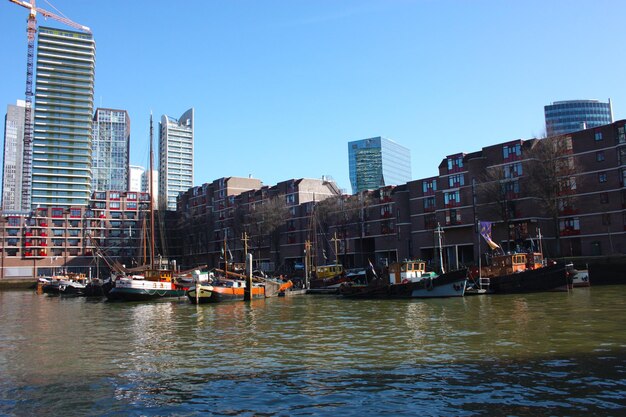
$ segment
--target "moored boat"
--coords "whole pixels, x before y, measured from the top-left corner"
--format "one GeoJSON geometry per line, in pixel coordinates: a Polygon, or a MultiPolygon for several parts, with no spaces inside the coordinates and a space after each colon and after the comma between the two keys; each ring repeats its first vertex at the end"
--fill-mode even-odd
{"type": "Polygon", "coordinates": [[[342,265],[338,263],[324,265],[314,267],[312,273],[313,275],[310,282],[310,288],[314,289],[329,288],[337,288],[343,283],[351,281],[352,278],[346,274],[342,265]]]}
{"type": "Polygon", "coordinates": [[[426,271],[424,261],[416,260],[408,260],[401,262],[395,263],[390,266],[389,283],[377,278],[372,280],[367,285],[345,285],[340,288],[340,294],[347,298],[434,298],[463,297],[467,280],[467,269],[462,269],[442,274],[426,271]]]}
{"type": "Polygon", "coordinates": [[[71,278],[66,275],[59,276],[55,276],[47,280],[47,282],[42,281],[42,290],[43,294],[69,296],[77,296],[84,295],[85,287],[84,279],[84,276],[78,276],[75,278],[71,278]]]}
{"type": "Polygon", "coordinates": [[[542,253],[530,252],[528,253],[514,253],[491,256],[490,265],[482,266],[480,270],[480,278],[489,293],[498,294],[523,293],[549,291],[567,291],[572,282],[565,263],[558,262],[544,262],[542,253]]]}
{"type": "MultiPolygon", "coordinates": [[[[245,294],[246,284],[244,280],[232,279],[224,279],[222,278],[209,283],[198,283],[194,286],[188,289],[187,294],[188,299],[194,304],[215,303],[225,301],[243,301],[245,294]]],[[[253,284],[251,290],[251,298],[265,298],[265,286],[258,284],[253,284]]]]}
{"type": "Polygon", "coordinates": [[[573,269],[571,272],[572,274],[572,283],[573,287],[589,287],[590,285],[590,281],[588,269],[582,270],[573,269]]]}
{"type": "Polygon", "coordinates": [[[168,270],[146,270],[143,275],[135,275],[119,278],[115,280],[111,289],[106,295],[108,300],[115,301],[142,301],[166,298],[184,297],[188,287],[178,284],[172,277],[172,272],[168,270]]]}

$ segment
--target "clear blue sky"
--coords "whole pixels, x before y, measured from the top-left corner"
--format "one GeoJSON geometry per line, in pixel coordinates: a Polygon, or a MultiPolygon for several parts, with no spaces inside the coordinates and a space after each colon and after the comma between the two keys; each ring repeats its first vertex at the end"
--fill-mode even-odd
{"type": "MultiPolygon", "coordinates": [[[[544,133],[543,106],[554,101],[573,99],[612,99],[615,119],[626,118],[626,61],[624,27],[626,2],[567,0],[554,1],[342,0],[191,0],[187,1],[135,0],[48,0],[71,20],[91,27],[97,44],[96,107],[127,109],[132,120],[131,163],[148,166],[148,121],[151,110],[157,121],[163,113],[177,118],[193,106],[196,114],[194,183],[198,185],[225,176],[253,176],[269,186],[289,178],[333,176],[340,186],[349,191],[347,141],[384,135],[411,149],[414,179],[437,175],[437,166],[447,154],[473,151],[498,142],[536,137],[544,133]]],[[[24,96],[27,10],[3,0],[0,4],[0,32],[3,62],[0,66],[0,110],[24,96]]],[[[46,0],[37,0],[38,7],[54,10],[46,0]]],[[[40,18],[40,24],[63,27],[53,21],[40,18]]]]}

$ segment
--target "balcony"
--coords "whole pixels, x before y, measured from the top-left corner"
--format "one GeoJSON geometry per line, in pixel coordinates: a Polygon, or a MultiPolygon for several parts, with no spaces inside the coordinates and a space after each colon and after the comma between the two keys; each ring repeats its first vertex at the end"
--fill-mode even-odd
{"type": "Polygon", "coordinates": [[[573,236],[580,235],[580,230],[569,227],[566,228],[561,230],[560,229],[559,234],[561,236],[573,236]]]}

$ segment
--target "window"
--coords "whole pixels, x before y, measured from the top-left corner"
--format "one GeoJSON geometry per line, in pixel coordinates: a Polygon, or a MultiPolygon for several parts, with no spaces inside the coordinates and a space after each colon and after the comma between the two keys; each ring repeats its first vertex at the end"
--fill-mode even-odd
{"type": "Polygon", "coordinates": [[[604,183],[607,182],[607,174],[604,172],[600,172],[602,173],[598,173],[598,180],[600,183],[604,183]]]}
{"type": "Polygon", "coordinates": [[[603,213],[602,216],[602,225],[610,225],[611,223],[610,218],[610,214],[608,213],[603,213]]]}
{"type": "Polygon", "coordinates": [[[597,141],[601,141],[603,140],[603,136],[601,131],[596,131],[594,137],[596,142],[597,141]]]}
{"type": "Polygon", "coordinates": [[[112,209],[119,209],[120,207],[120,202],[118,201],[112,201],[109,203],[109,207],[112,209]]]}
{"type": "Polygon", "coordinates": [[[625,143],[626,141],[626,130],[625,126],[619,126],[617,129],[617,133],[618,143],[625,143]]]}
{"type": "Polygon", "coordinates": [[[130,200],[136,200],[137,198],[137,194],[135,193],[128,193],[127,195],[127,199],[130,200]]]}
{"type": "Polygon", "coordinates": [[[464,185],[464,175],[462,174],[457,174],[449,177],[449,186],[450,188],[459,187],[464,185]]]}
{"type": "Polygon", "coordinates": [[[427,211],[434,211],[436,206],[436,202],[435,197],[428,197],[424,199],[424,210],[427,211]]]}
{"type": "Polygon", "coordinates": [[[71,208],[70,211],[70,217],[81,217],[81,209],[77,208],[71,208]]]}
{"type": "Polygon", "coordinates": [[[446,212],[446,225],[450,225],[459,224],[461,223],[461,218],[460,211],[458,210],[450,210],[446,212]]]}
{"type": "Polygon", "coordinates": [[[559,233],[561,236],[574,235],[580,234],[580,220],[576,217],[575,218],[563,219],[559,221],[559,233]]]}
{"type": "Polygon", "coordinates": [[[604,151],[600,151],[596,152],[596,160],[597,162],[601,162],[605,160],[605,158],[604,151]]]}
{"type": "Polygon", "coordinates": [[[609,202],[609,198],[608,193],[605,192],[600,194],[600,203],[603,204],[607,204],[609,202]]]}
{"type": "Polygon", "coordinates": [[[508,179],[509,178],[513,178],[520,177],[522,174],[522,164],[518,162],[518,163],[511,164],[504,167],[504,177],[508,179]]]}
{"type": "Polygon", "coordinates": [[[425,216],[424,217],[424,228],[427,229],[433,229],[437,226],[437,222],[436,215],[434,214],[430,214],[425,216]]]}
{"type": "Polygon", "coordinates": [[[519,180],[512,180],[510,181],[506,181],[501,183],[503,193],[508,197],[506,198],[516,198],[517,194],[519,194],[520,190],[519,180]]]}
{"type": "Polygon", "coordinates": [[[517,144],[511,145],[507,145],[503,146],[503,156],[504,160],[517,159],[515,158],[521,156],[521,144],[517,144]]]}
{"type": "Polygon", "coordinates": [[[448,192],[444,193],[444,203],[446,207],[451,206],[455,206],[459,204],[460,204],[460,195],[459,191],[455,191],[453,192],[448,192]]]}
{"type": "Polygon", "coordinates": [[[447,161],[448,165],[448,172],[454,172],[459,171],[462,167],[463,169],[463,158],[462,154],[457,156],[452,156],[448,157],[447,161]]]}
{"type": "Polygon", "coordinates": [[[426,194],[430,194],[437,190],[437,188],[436,179],[431,179],[429,180],[424,180],[423,183],[423,193],[426,194]]]}

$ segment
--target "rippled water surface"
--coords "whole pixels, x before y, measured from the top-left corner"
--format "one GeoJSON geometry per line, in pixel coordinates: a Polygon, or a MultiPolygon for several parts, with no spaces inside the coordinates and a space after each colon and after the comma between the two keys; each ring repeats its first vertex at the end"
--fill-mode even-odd
{"type": "Polygon", "coordinates": [[[0,415],[222,415],[226,416],[405,415],[626,415],[626,286],[611,286],[554,293],[507,296],[481,296],[427,301],[355,301],[326,296],[303,296],[197,306],[184,300],[147,303],[110,303],[97,299],[51,297],[28,292],[0,292],[0,415]]]}

